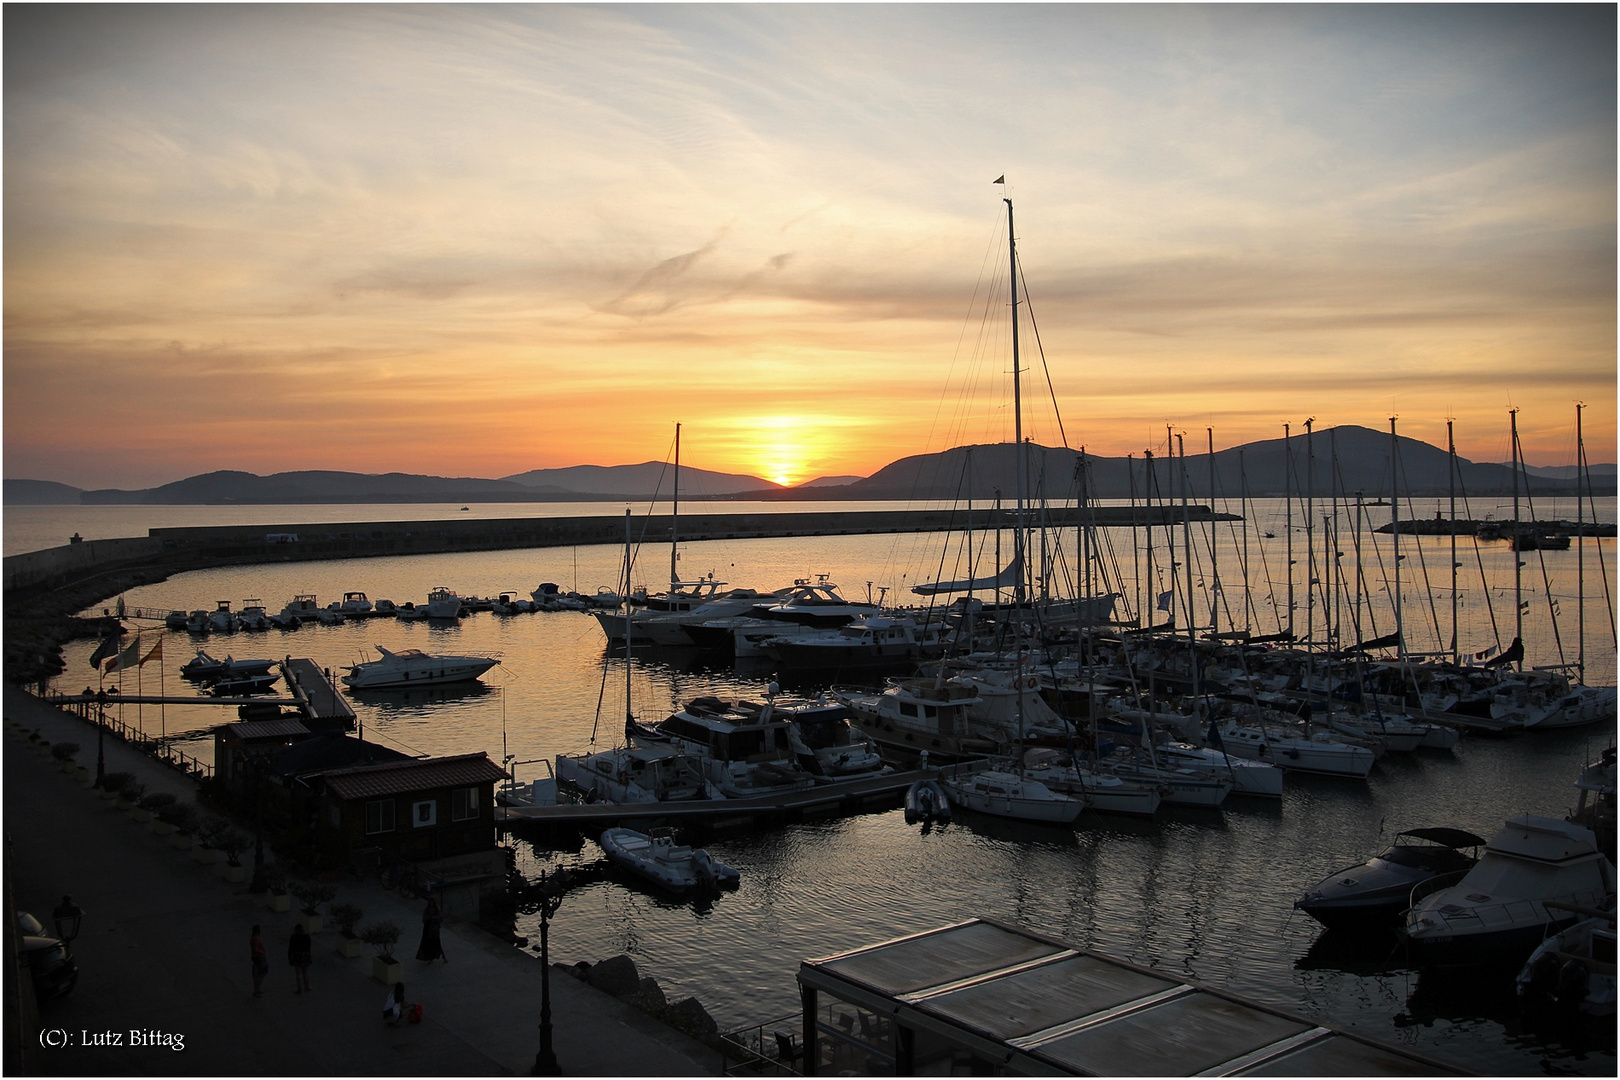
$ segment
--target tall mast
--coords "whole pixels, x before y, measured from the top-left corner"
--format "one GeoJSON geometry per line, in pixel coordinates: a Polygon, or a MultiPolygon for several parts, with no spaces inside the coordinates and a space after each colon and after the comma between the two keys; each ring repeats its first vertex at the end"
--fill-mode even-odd
{"type": "Polygon", "coordinates": [[[1456,501],[1455,486],[1457,467],[1453,428],[1454,421],[1447,419],[1449,468],[1448,483],[1450,526],[1452,651],[1452,664],[1457,666],[1460,661],[1457,582],[1459,565],[1456,550],[1456,501]]]}
{"type": "Polygon", "coordinates": [[[1285,461],[1285,526],[1287,573],[1287,625],[1286,632],[1291,643],[1294,636],[1294,610],[1295,606],[1292,519],[1292,479],[1293,463],[1290,438],[1290,425],[1285,422],[1283,426],[1285,431],[1284,443],[1285,461]]]}
{"type": "Polygon", "coordinates": [[[1145,465],[1144,501],[1145,541],[1146,547],[1145,576],[1147,584],[1144,597],[1146,625],[1152,627],[1153,612],[1157,610],[1157,582],[1154,576],[1153,547],[1153,491],[1155,480],[1153,466],[1153,454],[1151,449],[1144,449],[1145,465]]]}
{"type": "Polygon", "coordinates": [[[1577,553],[1578,607],[1578,682],[1584,685],[1585,659],[1584,636],[1584,521],[1582,504],[1584,469],[1584,446],[1582,434],[1582,403],[1576,402],[1577,459],[1576,464],[1577,494],[1577,526],[1576,533],[1577,553]]]}
{"type": "Polygon", "coordinates": [[[675,447],[675,461],[672,506],[670,578],[672,592],[678,586],[680,579],[677,566],[678,558],[677,541],[679,498],[680,444],[681,423],[676,424],[675,447]]]}
{"type": "Polygon", "coordinates": [[[1249,577],[1250,570],[1249,553],[1249,511],[1247,503],[1247,485],[1245,451],[1240,445],[1238,451],[1240,474],[1240,509],[1242,545],[1242,568],[1244,576],[1243,592],[1244,596],[1243,607],[1245,631],[1253,631],[1253,613],[1252,593],[1249,577]]]}
{"type": "Polygon", "coordinates": [[[1218,530],[1214,514],[1216,475],[1213,442],[1213,428],[1206,428],[1208,439],[1210,484],[1209,488],[1210,510],[1210,550],[1212,583],[1210,613],[1211,622],[1210,637],[1213,642],[1219,631],[1218,606],[1224,599],[1224,595],[1221,591],[1217,560],[1218,530]]]}
{"type": "Polygon", "coordinates": [[[1026,498],[1026,482],[1023,458],[1024,454],[1021,415],[1021,382],[1018,323],[1017,266],[1014,229],[1013,204],[1011,198],[1004,198],[1007,208],[1009,247],[1009,284],[1011,305],[1013,382],[1015,414],[1016,474],[1016,528],[1014,558],[1019,568],[1014,597],[1015,606],[1022,604],[1025,598],[1025,576],[1027,572],[1024,561],[1026,498]]]}
{"type": "Polygon", "coordinates": [[[1316,597],[1313,587],[1318,581],[1313,573],[1315,557],[1313,520],[1314,512],[1313,499],[1314,491],[1313,480],[1314,466],[1313,443],[1313,417],[1305,421],[1307,452],[1307,465],[1305,481],[1305,518],[1307,565],[1306,582],[1307,604],[1306,627],[1306,648],[1310,650],[1314,634],[1314,609],[1316,597]]]}
{"type": "Polygon", "coordinates": [[[626,537],[625,564],[625,599],[624,603],[625,619],[626,683],[626,737],[628,746],[630,732],[633,728],[633,716],[631,691],[632,667],[631,636],[632,615],[631,594],[632,553],[632,524],[631,511],[628,506],[625,511],[626,537]]]}
{"type": "MultiPolygon", "coordinates": [[[[1512,467],[1513,528],[1511,549],[1514,563],[1515,631],[1515,641],[1522,651],[1522,560],[1520,556],[1519,455],[1519,442],[1516,423],[1517,408],[1510,408],[1510,423],[1512,467]]],[[[1522,659],[1516,662],[1516,670],[1522,671],[1522,659]]]]}
{"type": "Polygon", "coordinates": [[[1394,597],[1394,611],[1398,656],[1404,668],[1406,653],[1402,621],[1400,552],[1399,548],[1398,487],[1398,441],[1396,433],[1396,417],[1392,416],[1390,420],[1391,448],[1390,458],[1391,474],[1390,504],[1391,508],[1391,529],[1393,549],[1394,597]]]}
{"type": "Polygon", "coordinates": [[[1181,462],[1180,476],[1181,506],[1183,521],[1183,556],[1186,572],[1186,608],[1188,623],[1187,631],[1193,674],[1194,694],[1198,693],[1198,671],[1195,634],[1195,621],[1193,609],[1193,565],[1191,557],[1191,538],[1188,493],[1189,479],[1186,469],[1184,437],[1178,434],[1176,438],[1181,462]]]}

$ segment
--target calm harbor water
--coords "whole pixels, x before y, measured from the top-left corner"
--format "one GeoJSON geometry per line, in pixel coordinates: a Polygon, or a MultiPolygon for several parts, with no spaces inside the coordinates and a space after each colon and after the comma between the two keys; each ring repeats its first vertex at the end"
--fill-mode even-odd
{"type": "MultiPolygon", "coordinates": [[[[993,916],[1397,1042],[1485,1073],[1614,1075],[1614,1049],[1571,1046],[1561,1035],[1525,1029],[1504,983],[1419,976],[1386,941],[1336,942],[1290,908],[1300,891],[1335,869],[1364,859],[1401,829],[1444,823],[1492,836],[1505,818],[1528,811],[1562,818],[1574,804],[1578,770],[1615,736],[1613,727],[1507,740],[1466,737],[1453,753],[1385,757],[1367,783],[1291,777],[1282,803],[1231,801],[1221,812],[1163,811],[1152,822],[1088,814],[1074,830],[1048,830],[971,817],[929,832],[906,826],[899,810],[706,838],[708,848],[743,872],[741,888],[706,904],[676,903],[612,875],[594,874],[566,900],[551,932],[555,958],[573,963],[627,952],[674,997],[695,994],[725,1028],[766,1020],[795,1011],[797,962],[976,915],[993,916]]],[[[354,700],[367,736],[415,753],[506,752],[523,761],[614,745],[624,718],[622,651],[610,655],[594,618],[572,612],[499,618],[483,612],[450,627],[383,620],[200,640],[159,629],[165,660],[140,671],[141,689],[189,692],[177,672],[196,646],[241,657],[308,656],[337,672],[376,646],[500,655],[485,689],[367,695],[354,700]]],[[[316,593],[323,604],[352,589],[404,603],[441,584],[465,594],[526,593],[543,579],[585,592],[617,582],[623,551],[608,546],[225,568],[184,574],[126,595],[129,606],[189,609],[261,596],[273,612],[295,593],[316,593]]],[[[681,572],[764,589],[825,572],[849,595],[907,596],[917,580],[959,576],[960,553],[940,534],[714,542],[682,545],[681,572]]],[[[1278,503],[1257,507],[1249,540],[1252,607],[1241,600],[1241,535],[1221,534],[1217,570],[1195,554],[1194,596],[1226,596],[1225,622],[1268,630],[1286,607],[1286,532],[1278,503]]],[[[760,698],[769,671],[734,669],[683,651],[636,649],[631,708],[651,721],[701,693],[760,698]]],[[[1574,550],[1524,554],[1525,635],[1533,663],[1556,663],[1576,655],[1574,550]]],[[[1450,635],[1449,539],[1402,537],[1404,623],[1413,649],[1443,648],[1450,635]]],[[[1465,652],[1492,648],[1513,623],[1511,552],[1459,545],[1472,577],[1459,577],[1459,643],[1465,652]]],[[[1587,542],[1585,647],[1589,682],[1614,682],[1614,641],[1603,587],[1615,587],[1614,541],[1587,542]]],[[[208,756],[207,727],[235,717],[208,706],[125,707],[125,720],[167,732],[208,756]]],[[[1114,529],[1110,538],[1126,599],[1158,593],[1166,572],[1159,529],[1157,564],[1149,571],[1140,534],[1114,529]]],[[[1378,565],[1395,565],[1387,539],[1363,535],[1363,625],[1388,633],[1394,600],[1378,565]]],[[[1303,529],[1296,529],[1296,623],[1336,618],[1347,638],[1353,589],[1307,600],[1303,529]]],[[[599,865],[599,849],[588,839],[574,852],[517,844],[525,871],[599,865]]],[[[95,682],[86,660],[94,642],[71,645],[62,690],[95,682]]],[[[643,548],[634,579],[656,583],[668,576],[668,546],[643,548]]],[[[994,558],[994,537],[980,537],[979,567],[994,558]]],[[[531,919],[518,928],[538,939],[531,919]]],[[[1613,521],[1613,498],[1599,507],[1613,521]]]]}

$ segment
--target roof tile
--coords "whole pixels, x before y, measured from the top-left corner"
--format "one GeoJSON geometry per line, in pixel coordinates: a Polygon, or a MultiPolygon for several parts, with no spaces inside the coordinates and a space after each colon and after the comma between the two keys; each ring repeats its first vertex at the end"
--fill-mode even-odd
{"type": "Polygon", "coordinates": [[[336,769],[319,774],[326,782],[327,789],[343,800],[384,797],[439,788],[469,786],[498,781],[507,777],[507,773],[489,759],[484,752],[473,754],[385,763],[336,769]]]}

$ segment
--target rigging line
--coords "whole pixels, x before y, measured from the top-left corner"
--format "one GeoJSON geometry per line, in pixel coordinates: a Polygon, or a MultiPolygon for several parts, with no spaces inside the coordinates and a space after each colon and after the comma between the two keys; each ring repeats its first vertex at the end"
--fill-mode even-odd
{"type": "MultiPolygon", "coordinates": [[[[1611,594],[1606,561],[1602,555],[1602,546],[1597,534],[1597,513],[1593,494],[1589,467],[1583,442],[1579,446],[1578,476],[1584,474],[1587,501],[1592,514],[1593,534],[1597,549],[1596,553],[1608,612],[1608,622],[1611,632],[1611,641],[1616,640],[1616,635],[1620,628],[1616,625],[1614,602],[1611,594]]],[[[1577,490],[1579,499],[1579,484],[1577,490]]]]}
{"type": "MultiPolygon", "coordinates": [[[[1414,532],[1413,547],[1417,552],[1423,579],[1434,632],[1434,641],[1437,649],[1444,649],[1444,638],[1441,632],[1437,606],[1434,599],[1434,592],[1423,552],[1421,538],[1414,532]]],[[[1397,442],[1395,450],[1397,464],[1402,480],[1407,482],[1407,511],[1410,516],[1408,520],[1416,521],[1416,512],[1410,497],[1411,485],[1404,468],[1404,457],[1397,442]]],[[[1393,528],[1399,529],[1399,508],[1397,504],[1392,515],[1393,528]]],[[[1399,496],[1397,492],[1395,502],[1398,502],[1399,496]]],[[[1399,565],[1395,571],[1399,573],[1399,565]]]]}
{"type": "MultiPolygon", "coordinates": [[[[1479,540],[1477,527],[1472,535],[1472,543],[1480,576],[1481,587],[1492,629],[1495,651],[1499,653],[1502,649],[1500,633],[1491,598],[1490,585],[1486,575],[1479,540]]],[[[1474,521],[1466,491],[1466,486],[1460,464],[1457,469],[1457,485],[1463,500],[1465,520],[1474,521]]]]}
{"type": "Polygon", "coordinates": [[[1019,278],[1024,288],[1024,306],[1030,317],[1031,328],[1034,336],[1053,407],[1059,435],[1064,449],[1069,448],[1060,410],[1058,404],[1049,366],[1046,359],[1033,308],[1032,298],[1020,257],[1018,261],[1019,278]]]}
{"type": "MultiPolygon", "coordinates": [[[[1536,548],[1548,605],[1549,616],[1560,664],[1564,665],[1566,661],[1555,604],[1546,565],[1545,552],[1538,542],[1536,548]]],[[[1529,473],[1524,476],[1525,486],[1525,496],[1531,522],[1532,536],[1535,532],[1535,525],[1538,520],[1530,490],[1529,473]]],[[[1519,557],[1519,537],[1515,536],[1512,545],[1512,555],[1516,561],[1519,557]]],[[[1520,453],[1518,460],[1522,461],[1522,446],[1516,444],[1514,449],[1520,453]]]]}

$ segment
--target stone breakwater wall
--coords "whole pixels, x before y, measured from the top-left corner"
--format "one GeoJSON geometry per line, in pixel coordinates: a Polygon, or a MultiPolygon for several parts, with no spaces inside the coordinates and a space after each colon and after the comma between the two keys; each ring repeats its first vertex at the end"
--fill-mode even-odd
{"type": "MultiPolygon", "coordinates": [[[[87,541],[4,559],[5,590],[60,587],[75,580],[121,568],[152,567],[171,573],[211,566],[601,544],[620,545],[626,540],[624,516],[566,517],[369,522],[168,528],[152,529],[147,538],[87,541]]],[[[685,515],[677,521],[680,541],[925,532],[1013,527],[1012,510],[960,510],[844,511],[685,515]]],[[[1086,512],[1086,520],[1105,526],[1158,525],[1180,521],[1179,508],[1101,507],[1086,512]]],[[[666,514],[631,517],[631,537],[638,542],[667,543],[677,523],[666,514]]],[[[1073,508],[1029,512],[1028,524],[1073,527],[1080,518],[1073,508]]],[[[1191,520],[1229,519],[1197,505],[1188,512],[1191,520]]]]}

